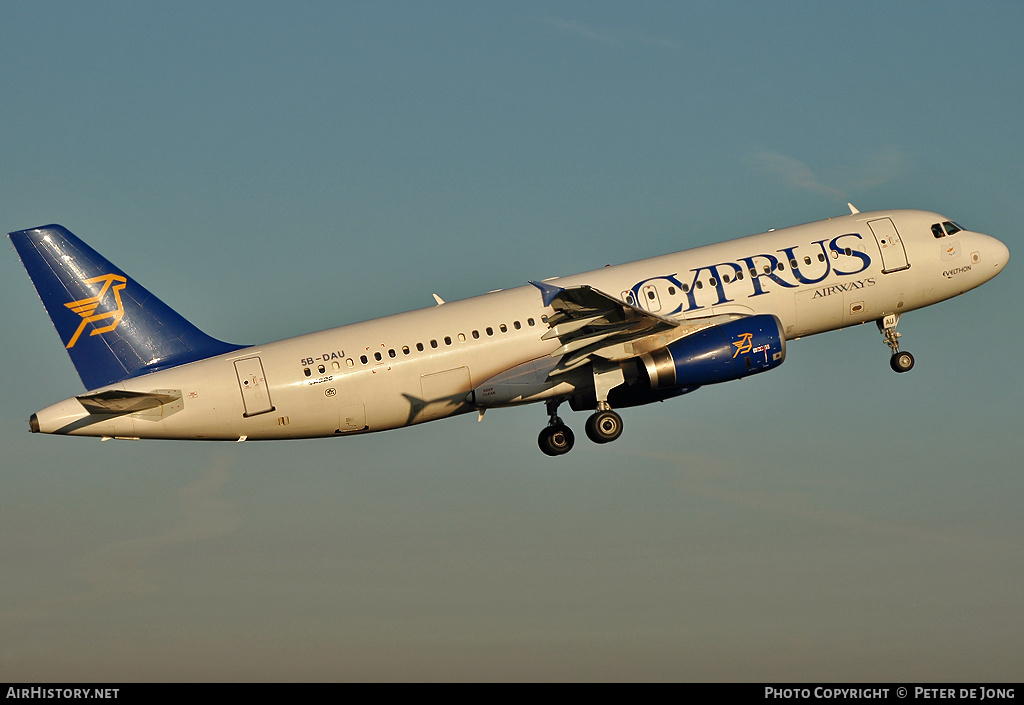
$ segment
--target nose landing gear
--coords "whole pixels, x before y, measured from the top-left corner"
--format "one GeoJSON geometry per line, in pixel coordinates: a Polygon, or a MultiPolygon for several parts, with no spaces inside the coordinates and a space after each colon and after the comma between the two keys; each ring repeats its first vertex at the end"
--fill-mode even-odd
{"type": "Polygon", "coordinates": [[[890,366],[896,373],[905,373],[914,367],[914,356],[907,351],[900,351],[898,339],[903,336],[895,330],[900,318],[899,314],[890,314],[875,322],[878,328],[885,338],[885,342],[893,352],[890,361],[890,366]]]}

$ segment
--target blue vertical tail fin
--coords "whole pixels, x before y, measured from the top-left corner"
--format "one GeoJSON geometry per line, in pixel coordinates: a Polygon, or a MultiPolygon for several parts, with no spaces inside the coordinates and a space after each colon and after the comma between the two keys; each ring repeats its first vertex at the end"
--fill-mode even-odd
{"type": "Polygon", "coordinates": [[[208,336],[61,225],[49,225],[10,233],[10,237],[74,365],[87,389],[93,389],[147,373],[196,361],[244,347],[223,342],[208,336]]]}

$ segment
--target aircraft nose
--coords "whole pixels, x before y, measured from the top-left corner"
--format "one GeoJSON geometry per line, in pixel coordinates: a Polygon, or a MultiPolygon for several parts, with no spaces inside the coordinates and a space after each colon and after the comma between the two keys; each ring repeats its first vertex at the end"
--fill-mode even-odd
{"type": "Polygon", "coordinates": [[[1001,272],[1008,262],[1009,258],[1009,251],[1007,246],[1002,242],[995,238],[990,238],[991,241],[989,249],[991,253],[990,258],[995,269],[995,273],[1001,272]]]}

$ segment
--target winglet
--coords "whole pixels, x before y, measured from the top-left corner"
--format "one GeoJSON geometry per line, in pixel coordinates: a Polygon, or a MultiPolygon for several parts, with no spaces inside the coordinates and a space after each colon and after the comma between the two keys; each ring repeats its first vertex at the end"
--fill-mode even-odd
{"type": "Polygon", "coordinates": [[[563,288],[544,283],[530,280],[529,283],[541,290],[544,306],[550,306],[556,297],[564,291],[563,288]]]}
{"type": "Polygon", "coordinates": [[[438,306],[442,305],[446,302],[436,293],[433,293],[432,295],[435,301],[438,306]]]}
{"type": "Polygon", "coordinates": [[[858,214],[861,212],[851,203],[847,204],[851,212],[851,214],[858,214]]]}

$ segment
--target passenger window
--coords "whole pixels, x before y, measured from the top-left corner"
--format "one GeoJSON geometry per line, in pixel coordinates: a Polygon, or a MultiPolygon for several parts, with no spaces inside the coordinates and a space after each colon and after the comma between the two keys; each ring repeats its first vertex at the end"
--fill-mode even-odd
{"type": "Polygon", "coordinates": [[[430,343],[431,348],[436,349],[438,346],[438,344],[436,340],[431,340],[430,343]]]}
{"type": "Polygon", "coordinates": [[[307,377],[311,376],[311,370],[308,368],[304,368],[304,375],[307,377]]]}
{"type": "Polygon", "coordinates": [[[684,293],[688,293],[689,291],[689,285],[684,284],[682,287],[683,294],[684,293]]]}
{"type": "Polygon", "coordinates": [[[354,362],[351,358],[347,358],[349,359],[346,359],[346,365],[350,368],[354,367],[354,362]]]}
{"type": "Polygon", "coordinates": [[[492,336],[493,334],[493,330],[491,327],[487,327],[485,330],[485,331],[488,336],[492,336]]]}
{"type": "Polygon", "coordinates": [[[382,360],[382,354],[379,352],[375,352],[374,355],[375,360],[380,361],[382,360]]]}
{"type": "Polygon", "coordinates": [[[527,320],[527,324],[532,327],[533,326],[535,325],[535,322],[533,318],[528,318],[527,320]]]}
{"type": "Polygon", "coordinates": [[[817,256],[819,262],[823,262],[825,261],[825,257],[824,254],[819,253],[817,256]]]}
{"type": "Polygon", "coordinates": [[[710,278],[709,281],[709,286],[714,287],[716,287],[718,283],[716,279],[714,278],[710,278]]]}
{"type": "Polygon", "coordinates": [[[402,346],[402,351],[404,355],[409,355],[410,353],[410,348],[407,346],[402,346]]]}
{"type": "Polygon", "coordinates": [[[318,366],[318,372],[323,375],[326,371],[326,370],[325,366],[321,364],[321,365],[318,366]]]}
{"type": "Polygon", "coordinates": [[[336,370],[340,370],[340,364],[338,361],[334,361],[332,364],[333,369],[336,370]]]}
{"type": "Polygon", "coordinates": [[[478,330],[473,330],[472,333],[472,337],[475,339],[479,339],[480,335],[478,330]]]}
{"type": "Polygon", "coordinates": [[[389,349],[388,351],[389,357],[394,358],[396,357],[396,353],[394,349],[389,349]]]}
{"type": "Polygon", "coordinates": [[[366,355],[361,355],[360,358],[361,363],[365,365],[366,364],[368,363],[368,359],[366,355]]]}
{"type": "Polygon", "coordinates": [[[517,320],[515,320],[513,325],[516,330],[520,330],[521,328],[521,323],[517,320]]]}
{"type": "Polygon", "coordinates": [[[452,344],[452,340],[450,336],[445,336],[444,338],[444,342],[446,346],[450,346],[452,344]]]}
{"type": "Polygon", "coordinates": [[[790,264],[791,268],[796,269],[798,268],[798,263],[795,259],[791,259],[793,260],[790,260],[790,264]]]}
{"type": "Polygon", "coordinates": [[[424,349],[424,345],[420,342],[419,341],[416,345],[416,350],[422,352],[424,349]]]}
{"type": "Polygon", "coordinates": [[[676,291],[674,286],[669,286],[668,289],[668,293],[671,297],[671,295],[675,295],[676,291]]]}
{"type": "Polygon", "coordinates": [[[505,324],[501,324],[499,327],[499,328],[502,333],[506,333],[507,331],[507,327],[505,324]]]}
{"type": "Polygon", "coordinates": [[[698,280],[695,284],[695,288],[697,289],[701,289],[703,288],[703,284],[702,281],[698,280]]]}
{"type": "Polygon", "coordinates": [[[466,341],[466,337],[464,333],[459,333],[458,335],[458,339],[461,343],[466,341]]]}

